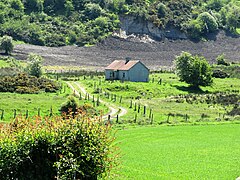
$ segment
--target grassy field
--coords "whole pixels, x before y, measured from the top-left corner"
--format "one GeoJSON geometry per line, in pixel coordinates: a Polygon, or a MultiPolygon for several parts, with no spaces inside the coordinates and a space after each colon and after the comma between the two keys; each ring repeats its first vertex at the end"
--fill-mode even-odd
{"type": "Polygon", "coordinates": [[[223,125],[191,126],[178,126],[134,127],[118,130],[117,134],[117,138],[122,156],[122,164],[118,173],[118,177],[113,179],[219,179],[235,179],[240,176],[240,138],[240,124],[225,124],[223,125]]]}
{"type": "Polygon", "coordinates": [[[112,101],[111,94],[115,94],[118,98],[114,103],[128,108],[129,113],[122,119],[125,121],[133,120],[137,115],[137,120],[139,124],[149,122],[149,114],[151,108],[153,114],[155,123],[170,122],[175,124],[185,122],[189,123],[190,122],[207,121],[205,122],[227,119],[239,119],[239,117],[227,117],[227,112],[231,111],[234,105],[235,104],[229,104],[227,105],[219,102],[223,96],[232,96],[229,94],[239,94],[240,86],[240,80],[236,78],[214,79],[213,85],[209,87],[202,87],[200,91],[189,88],[187,84],[179,81],[178,77],[174,74],[168,73],[164,73],[160,74],[152,74],[151,79],[149,83],[141,83],[113,81],[115,82],[106,81],[101,77],[89,79],[80,79],[80,83],[85,86],[85,87],[89,93],[99,93],[99,88],[101,92],[99,95],[107,101],[112,101]],[[145,116],[143,116],[143,106],[146,106],[147,111],[145,116]],[[138,110],[135,110],[135,103],[138,109],[138,105],[140,104],[140,113],[137,113],[138,110]],[[110,98],[106,98],[105,92],[110,93],[110,98]],[[131,100],[134,108],[129,109],[131,100]],[[163,80],[161,84],[157,83],[160,79],[163,80]],[[122,97],[122,102],[120,103],[120,97],[122,97]]]}
{"type": "Polygon", "coordinates": [[[14,109],[16,110],[16,114],[19,115],[26,115],[26,111],[28,110],[28,113],[29,117],[33,116],[38,115],[38,110],[40,107],[40,115],[42,116],[46,116],[50,115],[51,107],[53,115],[58,115],[60,114],[59,109],[62,103],[66,101],[67,97],[70,93],[69,89],[67,92],[63,94],[57,93],[48,93],[32,94],[28,94],[6,93],[0,93],[0,109],[4,109],[4,117],[2,121],[9,121],[13,118],[14,114],[14,109]]]}
{"type": "MultiPolygon", "coordinates": [[[[59,110],[62,104],[66,101],[68,96],[74,93],[73,92],[69,87],[68,89],[67,85],[63,85],[65,86],[65,93],[59,93],[61,92],[53,93],[28,94],[6,93],[0,93],[0,117],[0,121],[10,121],[14,116],[14,110],[16,110],[16,114],[19,115],[26,115],[26,111],[28,110],[28,116],[31,117],[37,115],[38,115],[38,110],[40,107],[40,115],[43,116],[49,116],[52,110],[53,115],[60,115],[60,111],[59,110]],[[2,112],[1,110],[4,110],[4,117],[2,120],[1,117],[2,112]]],[[[101,104],[98,107],[94,106],[92,100],[86,100],[83,98],[78,100],[78,104],[81,106],[86,105],[89,107],[93,107],[92,110],[94,109],[94,113],[99,114],[104,114],[108,112],[109,110],[106,106],[101,104]]]]}
{"type": "Polygon", "coordinates": [[[0,68],[9,67],[10,65],[7,61],[3,60],[0,60],[0,68]]]}

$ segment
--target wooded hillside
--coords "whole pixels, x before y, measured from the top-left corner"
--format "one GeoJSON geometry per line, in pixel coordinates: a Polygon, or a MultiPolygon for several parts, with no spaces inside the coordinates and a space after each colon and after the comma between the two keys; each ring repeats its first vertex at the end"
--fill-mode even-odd
{"type": "Polygon", "coordinates": [[[148,0],[2,0],[0,3],[0,35],[2,36],[6,34],[11,36],[16,40],[20,40],[32,44],[48,46],[61,46],[65,45],[76,44],[81,46],[87,44],[94,44],[107,36],[120,27],[119,15],[127,14],[142,18],[150,21],[160,28],[165,28],[169,26],[173,26],[188,34],[189,38],[200,39],[208,33],[223,29],[231,31],[233,33],[237,33],[240,26],[240,0],[148,0]]]}

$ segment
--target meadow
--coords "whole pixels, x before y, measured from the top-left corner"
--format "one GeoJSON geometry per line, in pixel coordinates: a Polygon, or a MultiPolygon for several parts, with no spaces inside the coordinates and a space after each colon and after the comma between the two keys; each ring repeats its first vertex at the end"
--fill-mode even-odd
{"type": "Polygon", "coordinates": [[[235,103],[239,100],[240,80],[236,78],[230,78],[220,79],[214,78],[214,83],[208,87],[201,87],[201,90],[197,90],[191,89],[185,82],[180,82],[176,74],[170,73],[155,73],[150,75],[150,81],[147,83],[125,82],[115,81],[105,81],[103,77],[85,78],[80,78],[80,83],[86,88],[89,93],[98,95],[102,98],[107,101],[113,102],[128,109],[128,114],[122,118],[122,121],[127,122],[137,121],[139,125],[148,123],[153,116],[154,122],[159,124],[166,123],[178,124],[183,123],[214,122],[214,121],[231,120],[239,120],[239,116],[232,117],[227,114],[232,110],[235,103]],[[146,107],[146,114],[142,113],[146,107]]]}
{"type": "Polygon", "coordinates": [[[118,172],[118,176],[113,179],[197,179],[235,179],[240,176],[240,170],[239,172],[240,162],[239,160],[240,156],[240,124],[225,124],[223,125],[186,126],[160,126],[126,127],[117,131],[118,146],[120,147],[121,159],[121,166],[118,172]]]}

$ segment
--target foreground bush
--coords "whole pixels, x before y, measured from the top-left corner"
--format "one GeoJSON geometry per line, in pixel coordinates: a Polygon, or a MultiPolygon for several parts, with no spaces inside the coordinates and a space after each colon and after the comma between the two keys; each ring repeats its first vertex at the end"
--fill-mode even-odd
{"type": "Polygon", "coordinates": [[[58,178],[63,179],[95,179],[109,175],[110,170],[116,165],[115,147],[112,146],[114,138],[112,135],[111,127],[104,125],[97,119],[91,121],[88,117],[79,119],[79,118],[64,120],[60,117],[56,117],[52,119],[44,119],[38,118],[31,120],[26,120],[22,118],[18,118],[11,124],[2,126],[0,134],[0,175],[1,179],[42,179],[54,179],[58,178]]]}

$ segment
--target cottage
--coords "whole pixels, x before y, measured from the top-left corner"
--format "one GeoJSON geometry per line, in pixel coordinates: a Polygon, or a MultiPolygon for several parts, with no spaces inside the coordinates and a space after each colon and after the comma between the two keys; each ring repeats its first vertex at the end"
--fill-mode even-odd
{"type": "Polygon", "coordinates": [[[105,68],[105,76],[106,80],[120,80],[124,81],[143,82],[148,82],[149,78],[149,70],[142,62],[134,60],[130,60],[129,59],[125,60],[117,60],[113,61],[110,65],[105,68]]]}

